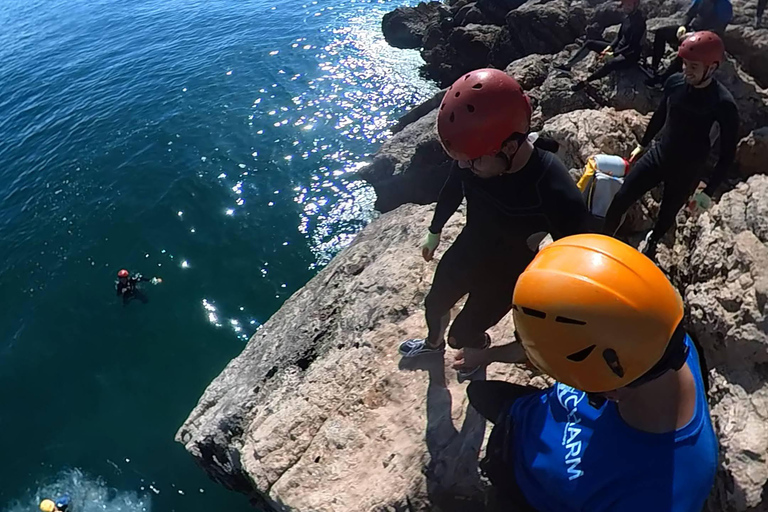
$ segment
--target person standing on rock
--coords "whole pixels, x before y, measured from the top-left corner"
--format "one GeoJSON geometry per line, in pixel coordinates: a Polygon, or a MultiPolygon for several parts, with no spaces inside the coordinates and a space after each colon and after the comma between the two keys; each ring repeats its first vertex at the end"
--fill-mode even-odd
{"type": "MultiPolygon", "coordinates": [[[[485,331],[500,321],[509,311],[515,281],[536,253],[532,249],[546,232],[556,238],[584,231],[590,218],[581,195],[563,164],[554,155],[535,146],[529,137],[531,116],[531,104],[518,82],[502,71],[493,69],[480,69],[463,75],[447,91],[440,107],[437,120],[437,131],[444,149],[455,162],[441,192],[422,249],[424,260],[431,261],[439,244],[442,228],[466,197],[467,203],[467,218],[465,227],[439,262],[425,304],[428,333],[426,339],[408,339],[398,348],[403,357],[445,351],[444,333],[450,319],[450,310],[464,295],[470,295],[448,332],[448,344],[454,348],[484,348],[490,345],[490,337],[485,331]]],[[[459,374],[460,381],[467,378],[479,368],[464,368],[459,374]]]]}
{"type": "Polygon", "coordinates": [[[591,52],[596,52],[600,54],[600,59],[609,59],[585,80],[577,82],[571,88],[572,92],[583,89],[587,83],[604,78],[613,72],[631,68],[637,64],[642,52],[642,43],[646,30],[646,21],[645,16],[639,8],[640,0],[621,0],[622,8],[627,15],[622,22],[620,29],[615,39],[611,43],[600,40],[587,40],[584,44],[570,59],[566,64],[555,66],[556,69],[569,73],[574,65],[582,60],[591,52]]]}
{"type": "Polygon", "coordinates": [[[677,291],[653,262],[625,243],[603,235],[575,235],[555,242],[542,249],[518,280],[512,305],[517,338],[522,342],[497,347],[496,360],[511,362],[529,361],[558,382],[545,390],[499,381],[474,381],[467,390],[471,405],[494,425],[481,467],[505,499],[516,504],[511,510],[534,510],[538,512],[616,511],[627,512],[700,512],[713,486],[718,460],[718,446],[708,407],[705,375],[696,345],[683,328],[684,306],[677,291]]]}
{"type": "Polygon", "coordinates": [[[672,26],[660,28],[655,32],[652,57],[651,68],[654,75],[646,83],[651,86],[664,84],[669,77],[682,70],[682,60],[678,57],[673,59],[668,68],[663,72],[659,74],[658,69],[667,44],[677,49],[681,43],[691,32],[702,31],[711,31],[722,37],[734,14],[730,0],[693,0],[687,12],[682,25],[678,27],[672,26]]]}
{"type": "Polygon", "coordinates": [[[635,163],[605,215],[604,234],[615,235],[624,215],[631,205],[660,183],[664,182],[664,190],[656,224],[646,240],[644,253],[653,259],[659,241],[674,223],[677,213],[689,200],[692,193],[696,208],[707,209],[711,204],[711,197],[724,178],[735,157],[738,140],[739,115],[734,99],[728,90],[712,76],[724,58],[724,47],[721,39],[714,33],[705,31],[692,34],[681,44],[678,55],[684,61],[684,73],[674,75],[665,83],[664,96],[659,107],[654,113],[639,146],[631,153],[630,162],[634,162],[661,130],[661,139],[635,163]],[[720,127],[720,144],[719,159],[708,182],[700,181],[702,170],[711,150],[710,131],[716,121],[720,127]]]}

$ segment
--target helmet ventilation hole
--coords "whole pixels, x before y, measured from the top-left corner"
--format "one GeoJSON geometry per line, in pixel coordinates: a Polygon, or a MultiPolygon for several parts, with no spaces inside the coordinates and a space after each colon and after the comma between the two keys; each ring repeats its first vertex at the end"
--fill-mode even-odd
{"type": "Polygon", "coordinates": [[[586,325],[586,322],[584,321],[573,319],[567,317],[557,316],[555,320],[557,322],[576,325],[586,325]]]}
{"type": "Polygon", "coordinates": [[[613,372],[616,375],[621,379],[624,375],[624,370],[620,363],[617,353],[612,349],[607,349],[603,351],[603,357],[609,367],[613,372]]]}
{"type": "Polygon", "coordinates": [[[453,112],[451,112],[449,119],[450,122],[454,122],[455,118],[455,113],[453,112]]]}
{"type": "Polygon", "coordinates": [[[522,311],[527,315],[532,316],[538,318],[545,319],[546,317],[546,313],[541,311],[525,307],[522,307],[522,311]]]}
{"type": "Polygon", "coordinates": [[[460,96],[461,92],[459,91],[458,90],[455,94],[455,97],[458,98],[460,96]]]}
{"type": "Polygon", "coordinates": [[[474,89],[482,89],[483,85],[482,83],[478,83],[474,85],[471,87],[474,89]]]}
{"type": "Polygon", "coordinates": [[[467,107],[468,112],[473,113],[474,113],[475,109],[476,108],[472,105],[467,104],[469,105],[465,106],[467,107]]]}
{"type": "Polygon", "coordinates": [[[444,108],[445,106],[445,104],[441,104],[440,108],[441,112],[444,108]]]}
{"type": "Polygon", "coordinates": [[[592,352],[596,347],[596,345],[591,345],[591,346],[567,356],[567,360],[568,359],[575,362],[581,362],[585,360],[592,352]]]}
{"type": "Polygon", "coordinates": [[[465,75],[464,80],[466,80],[470,78],[471,74],[472,73],[465,75]]]}

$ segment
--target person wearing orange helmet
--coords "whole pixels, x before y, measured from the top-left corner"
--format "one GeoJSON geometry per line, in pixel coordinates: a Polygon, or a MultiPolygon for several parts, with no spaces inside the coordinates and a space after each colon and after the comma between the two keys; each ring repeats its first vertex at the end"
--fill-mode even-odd
{"type": "Polygon", "coordinates": [[[147,298],[139,288],[138,284],[141,282],[148,282],[154,285],[162,283],[162,279],[157,277],[147,278],[138,273],[133,275],[126,269],[122,269],[117,273],[118,278],[115,283],[116,295],[122,298],[124,306],[136,297],[143,303],[149,302],[147,298]]]}
{"type": "Polygon", "coordinates": [[[735,157],[738,140],[739,113],[731,93],[712,76],[724,59],[723,41],[714,32],[693,33],[681,44],[678,54],[684,64],[684,73],[674,75],[667,80],[662,101],[652,117],[639,146],[631,153],[630,162],[634,162],[651,143],[656,135],[661,131],[661,139],[635,163],[606,213],[604,233],[614,235],[629,207],[648,191],[663,182],[664,190],[657,221],[647,238],[644,252],[650,257],[654,256],[658,242],[674,223],[677,214],[693,194],[693,204],[696,209],[707,209],[711,204],[711,197],[724,178],[735,157]],[[719,159],[708,181],[700,181],[702,172],[711,149],[710,132],[715,121],[720,125],[719,159]]]}
{"type": "Polygon", "coordinates": [[[474,381],[468,386],[469,403],[494,425],[481,468],[506,497],[516,501],[517,510],[531,509],[540,512],[612,511],[631,512],[663,511],[676,512],[700,512],[713,484],[718,462],[718,447],[707,404],[706,383],[696,345],[683,328],[684,307],[680,295],[653,262],[633,248],[609,236],[588,234],[566,237],[543,248],[517,281],[512,305],[518,343],[498,347],[497,360],[520,363],[527,360],[557,382],[545,390],[496,381],[474,381]]]}
{"type": "Polygon", "coordinates": [[[591,52],[598,52],[601,59],[609,59],[585,80],[575,83],[571,88],[574,92],[583,89],[587,83],[604,78],[613,72],[631,68],[635,66],[640,58],[642,51],[642,44],[646,29],[646,18],[639,6],[641,0],[621,0],[621,5],[626,15],[614,40],[610,43],[602,40],[587,40],[582,46],[570,59],[567,63],[555,67],[556,69],[569,73],[574,65],[584,59],[591,52]]]}
{"type": "MultiPolygon", "coordinates": [[[[443,227],[466,197],[467,218],[465,227],[438,264],[430,291],[425,299],[427,338],[405,340],[398,349],[405,358],[445,350],[444,332],[450,319],[450,310],[464,295],[470,295],[447,335],[450,347],[483,349],[491,342],[485,330],[496,324],[509,310],[514,283],[535,254],[529,241],[550,232],[555,239],[582,231],[589,217],[584,201],[564,165],[552,154],[532,144],[530,136],[531,104],[517,81],[502,71],[494,69],[479,69],[460,77],[446,92],[437,117],[437,131],[444,149],[455,162],[441,191],[429,229],[422,247],[422,256],[428,262],[434,257],[443,227]]],[[[466,378],[477,369],[472,368],[460,373],[459,379],[466,378]]]]}

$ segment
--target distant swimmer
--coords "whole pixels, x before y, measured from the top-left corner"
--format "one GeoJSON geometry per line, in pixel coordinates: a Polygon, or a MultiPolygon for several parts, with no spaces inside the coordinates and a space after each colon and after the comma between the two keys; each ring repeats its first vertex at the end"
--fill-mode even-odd
{"type": "Polygon", "coordinates": [[[128,270],[123,269],[118,272],[118,279],[115,283],[116,295],[122,297],[124,305],[128,304],[131,300],[135,298],[139,300],[143,303],[147,303],[148,299],[144,293],[139,289],[138,284],[141,282],[148,282],[154,285],[162,283],[162,279],[158,277],[154,277],[150,279],[145,277],[138,273],[131,275],[128,270]]]}
{"type": "Polygon", "coordinates": [[[70,499],[68,495],[63,495],[54,501],[49,499],[45,499],[41,501],[39,507],[42,512],[68,512],[70,504],[70,499]]]}

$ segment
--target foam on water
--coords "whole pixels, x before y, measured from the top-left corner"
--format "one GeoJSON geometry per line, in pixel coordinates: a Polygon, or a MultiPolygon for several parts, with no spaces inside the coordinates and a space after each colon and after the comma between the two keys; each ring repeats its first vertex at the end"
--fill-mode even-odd
{"type": "Polygon", "coordinates": [[[130,491],[119,490],[108,487],[101,478],[89,476],[78,469],[69,469],[61,472],[54,478],[47,482],[43,482],[36,490],[10,504],[3,512],[27,512],[39,510],[38,505],[44,499],[55,499],[64,494],[68,494],[71,499],[70,511],[79,512],[151,512],[151,502],[149,496],[130,491]]]}

